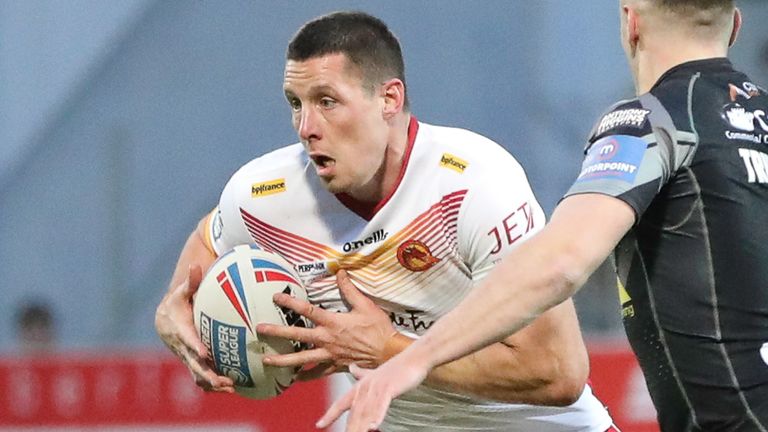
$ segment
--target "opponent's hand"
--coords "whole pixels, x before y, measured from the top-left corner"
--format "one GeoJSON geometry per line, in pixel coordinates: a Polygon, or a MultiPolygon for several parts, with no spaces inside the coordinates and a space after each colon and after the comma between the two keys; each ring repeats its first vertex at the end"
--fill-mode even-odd
{"type": "Polygon", "coordinates": [[[206,391],[226,392],[230,393],[234,392],[234,382],[228,377],[220,376],[208,365],[207,360],[209,356],[207,349],[198,336],[194,326],[192,300],[202,280],[202,271],[199,265],[189,266],[187,278],[180,284],[169,291],[158,306],[155,318],[156,331],[162,340],[182,361],[189,369],[197,385],[206,391]]]}
{"type": "Polygon", "coordinates": [[[338,419],[345,411],[349,410],[349,415],[347,419],[346,432],[366,432],[378,430],[386,414],[388,408],[392,400],[407,391],[416,387],[426,378],[429,368],[423,363],[403,355],[397,355],[375,370],[365,370],[354,365],[350,365],[350,371],[359,381],[343,396],[332,404],[323,416],[315,425],[319,428],[326,428],[338,419]]]}
{"type": "Polygon", "coordinates": [[[313,348],[303,351],[281,355],[270,355],[263,358],[264,364],[272,366],[303,366],[309,364],[318,364],[315,368],[303,371],[299,378],[304,380],[324,376],[337,371],[344,370],[353,363],[366,368],[374,368],[384,361],[383,356],[386,343],[396,332],[387,313],[382,310],[354,286],[344,270],[337,272],[337,281],[342,297],[350,306],[350,312],[340,313],[324,310],[309,303],[282,293],[276,294],[273,298],[277,305],[288,308],[312,321],[316,327],[312,328],[259,324],[256,329],[259,334],[278,337],[310,344],[313,348]]]}

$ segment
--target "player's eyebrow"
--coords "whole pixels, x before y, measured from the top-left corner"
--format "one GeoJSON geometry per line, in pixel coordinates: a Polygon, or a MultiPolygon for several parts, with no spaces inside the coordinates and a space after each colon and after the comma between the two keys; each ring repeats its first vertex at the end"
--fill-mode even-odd
{"type": "MultiPolygon", "coordinates": [[[[338,92],[333,86],[329,84],[321,83],[322,84],[313,85],[308,88],[307,93],[310,95],[315,95],[319,93],[326,94],[338,94],[338,92]]],[[[286,96],[297,97],[294,91],[288,88],[284,88],[284,92],[286,96]]]]}
{"type": "Polygon", "coordinates": [[[336,92],[335,88],[332,86],[328,84],[321,84],[314,86],[310,87],[310,92],[336,92]]]}
{"type": "Polygon", "coordinates": [[[311,97],[317,97],[321,95],[325,95],[336,96],[338,95],[338,91],[332,86],[327,84],[317,84],[319,85],[309,87],[307,94],[311,97]]]}

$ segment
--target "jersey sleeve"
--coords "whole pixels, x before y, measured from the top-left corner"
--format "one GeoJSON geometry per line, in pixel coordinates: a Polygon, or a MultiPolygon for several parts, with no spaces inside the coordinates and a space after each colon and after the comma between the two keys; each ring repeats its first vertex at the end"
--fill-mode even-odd
{"type": "Polygon", "coordinates": [[[690,163],[697,139],[694,134],[677,130],[669,114],[654,96],[647,94],[638,99],[619,104],[602,117],[593,130],[585,150],[585,156],[580,173],[565,197],[586,193],[598,193],[618,198],[630,205],[634,210],[637,218],[642,215],[658,192],[680,168],[690,163]]]}
{"type": "Polygon", "coordinates": [[[514,158],[503,150],[495,159],[493,169],[486,169],[484,175],[471,185],[461,211],[458,230],[460,251],[471,274],[472,279],[476,281],[482,279],[502,257],[542,228],[546,221],[545,215],[533,193],[524,170],[514,158]]]}
{"type": "Polygon", "coordinates": [[[205,237],[207,245],[212,252],[219,256],[240,244],[254,243],[243,221],[239,211],[240,207],[239,202],[242,198],[242,191],[246,189],[242,185],[241,176],[236,173],[229,181],[223,190],[218,204],[210,214],[207,221],[205,229],[206,233],[205,237]]]}

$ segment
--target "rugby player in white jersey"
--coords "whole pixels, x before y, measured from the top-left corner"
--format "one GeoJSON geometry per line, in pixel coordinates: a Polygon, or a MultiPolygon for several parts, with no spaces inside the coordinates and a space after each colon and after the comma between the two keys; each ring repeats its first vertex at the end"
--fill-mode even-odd
{"type": "MultiPolygon", "coordinates": [[[[218,255],[238,244],[253,243],[283,256],[297,268],[308,290],[309,304],[284,295],[274,296],[278,305],[294,309],[316,324],[310,329],[259,324],[258,332],[310,343],[312,348],[295,354],[264,358],[265,364],[305,366],[299,377],[306,380],[352,367],[374,368],[407,347],[436,320],[465,297],[502,256],[544,226],[544,216],[517,161],[497,144],[469,131],[419,123],[408,109],[402,55],[398,41],[382,21],[363,13],[339,12],[314,19],[301,28],[289,45],[283,87],[300,141],[260,157],[243,166],[228,183],[215,210],[202,220],[181,253],[169,290],[156,311],[156,329],[163,340],[189,367],[198,385],[210,391],[233,391],[231,379],[216,375],[206,363],[207,351],[194,332],[190,303],[204,271],[218,255]]],[[[588,361],[572,302],[567,301],[543,315],[521,332],[481,351],[435,369],[422,386],[394,401],[381,431],[613,431],[609,414],[587,386],[588,361]]]]}

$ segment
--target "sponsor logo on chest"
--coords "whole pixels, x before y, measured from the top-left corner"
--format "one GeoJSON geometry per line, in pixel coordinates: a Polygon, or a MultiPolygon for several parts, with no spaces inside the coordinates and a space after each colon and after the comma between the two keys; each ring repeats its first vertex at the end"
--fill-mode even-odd
{"type": "Polygon", "coordinates": [[[401,330],[409,331],[420,335],[427,331],[434,323],[434,319],[421,310],[407,309],[401,312],[390,312],[390,322],[401,330]]]}
{"type": "Polygon", "coordinates": [[[730,140],[735,140],[748,141],[757,144],[768,144],[768,117],[765,111],[761,109],[751,111],[737,103],[727,105],[722,115],[729,127],[725,132],[725,136],[730,140]]]}
{"type": "Polygon", "coordinates": [[[343,252],[350,252],[362,248],[363,246],[380,242],[384,240],[388,237],[389,233],[383,229],[379,229],[374,232],[369,236],[361,240],[357,240],[349,242],[346,242],[343,246],[343,252]]]}
{"type": "Polygon", "coordinates": [[[297,264],[295,267],[302,281],[306,284],[334,275],[339,268],[338,262],[331,260],[324,260],[322,261],[306,262],[297,264]]]}

